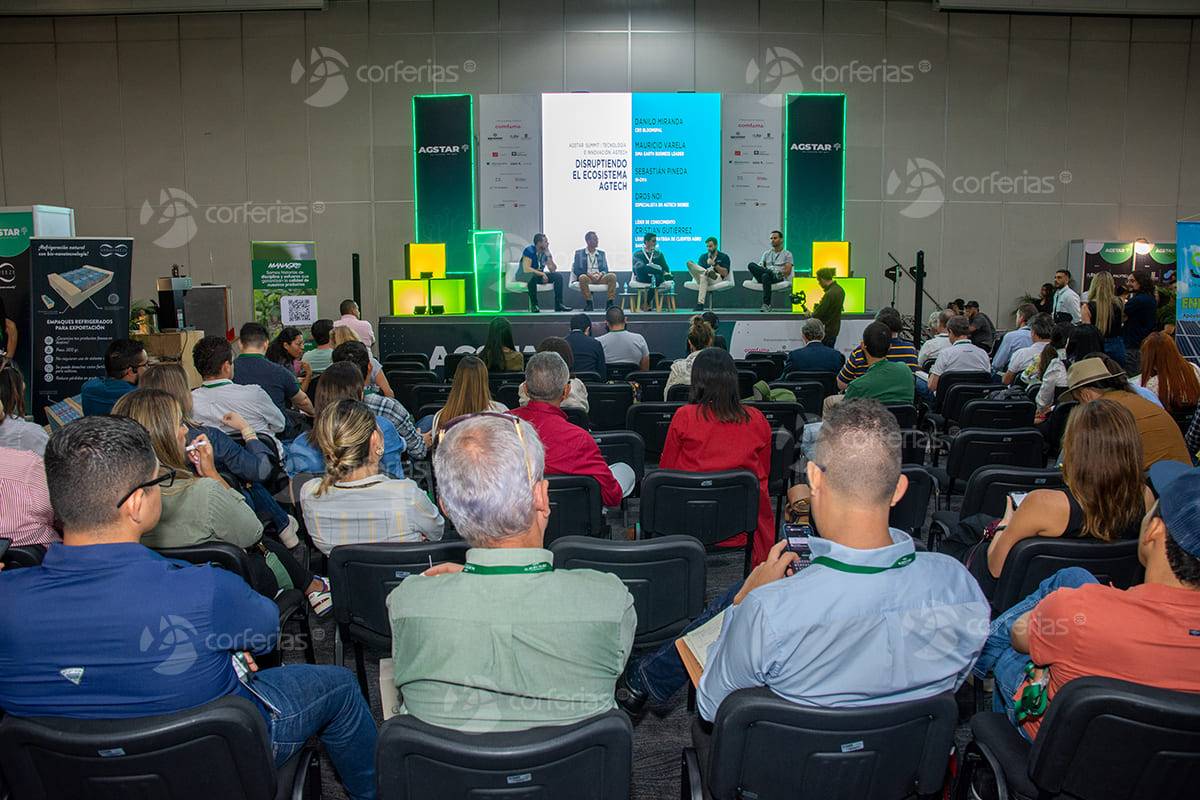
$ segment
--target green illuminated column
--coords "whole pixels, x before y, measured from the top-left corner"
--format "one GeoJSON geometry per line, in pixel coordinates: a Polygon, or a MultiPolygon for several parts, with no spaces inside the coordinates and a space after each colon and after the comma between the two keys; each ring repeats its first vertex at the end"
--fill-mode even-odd
{"type": "Polygon", "coordinates": [[[845,134],[846,98],[844,94],[788,94],[785,112],[784,207],[784,244],[793,254],[797,274],[811,274],[812,245],[813,241],[845,241],[845,134]]]}
{"type": "Polygon", "coordinates": [[[412,101],[414,161],[415,235],[418,243],[446,243],[447,274],[469,275],[473,272],[472,231],[477,227],[476,220],[473,111],[472,97],[466,94],[414,96],[412,101]]]}
{"type": "Polygon", "coordinates": [[[497,313],[502,311],[504,236],[504,232],[499,230],[473,231],[474,295],[476,312],[497,313]]]}

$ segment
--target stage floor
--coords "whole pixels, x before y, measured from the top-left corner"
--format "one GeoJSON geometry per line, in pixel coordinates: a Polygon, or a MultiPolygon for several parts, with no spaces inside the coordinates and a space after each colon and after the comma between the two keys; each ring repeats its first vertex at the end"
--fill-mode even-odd
{"type": "MultiPolygon", "coordinates": [[[[504,316],[512,325],[514,341],[520,351],[531,354],[542,339],[551,336],[567,336],[570,318],[581,311],[567,312],[508,312],[501,314],[405,317],[382,317],[379,321],[380,353],[414,352],[429,356],[432,369],[441,366],[447,353],[476,352],[485,342],[489,325],[496,316],[504,316]]],[[[807,317],[789,312],[773,312],[718,310],[718,333],[724,336],[734,357],[742,359],[747,353],[788,351],[802,345],[800,328],[807,317]]],[[[627,329],[645,336],[650,351],[664,354],[668,359],[686,356],[686,337],[690,319],[696,312],[680,310],[671,312],[626,312],[627,329]]],[[[861,341],[862,330],[874,319],[873,313],[844,315],[836,347],[847,354],[861,341]]],[[[585,312],[592,321],[592,336],[599,336],[606,332],[604,311],[585,312]]]]}

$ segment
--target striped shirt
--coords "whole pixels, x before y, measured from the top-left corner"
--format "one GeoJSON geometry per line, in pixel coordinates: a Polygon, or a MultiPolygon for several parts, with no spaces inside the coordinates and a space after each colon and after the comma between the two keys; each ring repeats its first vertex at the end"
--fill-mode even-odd
{"type": "MultiPolygon", "coordinates": [[[[904,363],[915,373],[919,370],[916,348],[912,342],[898,337],[892,337],[886,357],[888,361],[904,363]]],[[[866,372],[868,367],[865,351],[860,343],[852,352],[838,375],[838,381],[848,384],[866,372]]]]}
{"type": "Polygon", "coordinates": [[[42,457],[30,451],[0,448],[0,537],[11,539],[13,547],[58,542],[60,537],[54,526],[54,516],[49,499],[42,457]]]}
{"type": "Polygon", "coordinates": [[[334,547],[350,544],[392,542],[417,542],[423,538],[437,542],[443,535],[444,519],[435,506],[414,481],[407,479],[398,480],[378,474],[362,479],[335,483],[321,495],[315,494],[321,479],[310,480],[301,488],[301,503],[306,526],[315,546],[327,555],[334,547]]]}

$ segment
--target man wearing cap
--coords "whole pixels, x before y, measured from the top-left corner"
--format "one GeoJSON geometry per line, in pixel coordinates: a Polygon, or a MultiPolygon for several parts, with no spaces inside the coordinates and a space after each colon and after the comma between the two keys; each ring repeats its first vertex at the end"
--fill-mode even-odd
{"type": "Polygon", "coordinates": [[[606,377],[606,361],[603,347],[591,334],[591,321],[587,315],[580,313],[572,316],[570,323],[570,332],[565,338],[571,350],[573,358],[573,367],[576,372],[596,372],[603,381],[606,377]]]}
{"type": "Polygon", "coordinates": [[[1174,419],[1162,408],[1140,396],[1131,386],[1125,373],[1108,367],[1100,357],[1081,359],[1070,367],[1067,378],[1068,389],[1059,399],[1059,403],[1075,400],[1082,403],[1101,398],[1112,400],[1128,409],[1133,415],[1143,443],[1143,468],[1148,470],[1153,463],[1166,460],[1190,464],[1191,460],[1181,432],[1174,419]]]}
{"type": "Polygon", "coordinates": [[[1033,696],[1044,690],[1048,703],[1067,682],[1085,676],[1109,677],[1162,688],[1200,692],[1200,469],[1165,460],[1150,468],[1151,483],[1159,498],[1143,519],[1137,554],[1145,569],[1145,583],[1123,590],[1100,584],[1088,571],[1075,567],[1064,569],[1042,582],[1037,591],[993,621],[987,643],[972,672],[980,680],[990,672],[995,676],[994,708],[1006,712],[1027,739],[1035,738],[1043,717],[1033,696]],[[1018,719],[1021,710],[1034,712],[1018,719]]]}

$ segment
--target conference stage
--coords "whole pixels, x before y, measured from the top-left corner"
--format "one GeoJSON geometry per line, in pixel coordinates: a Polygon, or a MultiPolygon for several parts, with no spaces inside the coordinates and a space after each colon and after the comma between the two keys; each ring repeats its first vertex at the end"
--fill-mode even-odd
{"type": "MultiPolygon", "coordinates": [[[[484,345],[493,315],[473,314],[460,316],[386,316],[379,319],[379,349],[382,354],[405,352],[419,353],[429,357],[431,370],[441,368],[448,353],[477,352],[484,345]]],[[[719,311],[718,333],[724,337],[734,358],[744,358],[748,353],[789,351],[802,345],[801,327],[806,317],[791,313],[765,313],[754,311],[719,311]]],[[[627,329],[644,337],[650,350],[671,359],[686,357],[686,337],[693,311],[626,313],[627,329]]],[[[565,337],[569,331],[570,318],[580,311],[507,314],[502,315],[511,323],[516,349],[531,354],[541,340],[550,336],[565,337]]],[[[843,317],[836,348],[847,354],[860,342],[863,330],[873,319],[873,314],[848,314],[843,317]]],[[[594,337],[606,331],[603,311],[588,312],[594,337]]]]}

